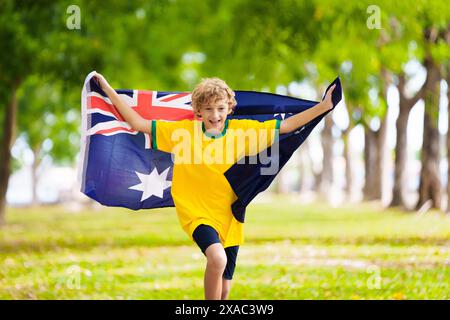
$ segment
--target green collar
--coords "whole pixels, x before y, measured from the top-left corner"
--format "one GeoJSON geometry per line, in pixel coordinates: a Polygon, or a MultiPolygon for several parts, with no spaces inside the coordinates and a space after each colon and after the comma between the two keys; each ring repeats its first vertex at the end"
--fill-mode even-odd
{"type": "Polygon", "coordinates": [[[228,119],[226,119],[224,126],[224,127],[223,131],[219,134],[215,135],[208,132],[206,132],[204,122],[202,122],[202,132],[208,137],[214,139],[222,137],[225,135],[228,127],[228,119]]]}

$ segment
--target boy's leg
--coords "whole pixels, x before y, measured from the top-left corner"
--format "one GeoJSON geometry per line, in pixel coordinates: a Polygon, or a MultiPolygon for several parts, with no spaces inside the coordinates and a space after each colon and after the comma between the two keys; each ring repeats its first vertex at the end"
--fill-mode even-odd
{"type": "Polygon", "coordinates": [[[193,234],[193,238],[207,258],[207,262],[204,279],[205,295],[205,299],[221,299],[222,285],[222,277],[227,261],[227,257],[224,248],[220,242],[218,234],[216,230],[210,226],[202,224],[196,228],[193,234]]]}
{"type": "Polygon", "coordinates": [[[229,280],[224,278],[222,280],[222,287],[221,300],[228,300],[229,295],[231,288],[231,281],[233,280],[229,280]]]}
{"type": "Polygon", "coordinates": [[[226,247],[225,251],[227,258],[227,262],[224,273],[223,274],[221,300],[226,300],[228,299],[231,288],[231,280],[232,280],[236,265],[237,256],[238,254],[239,246],[233,246],[231,247],[226,247]]]}
{"type": "Polygon", "coordinates": [[[207,248],[205,252],[207,259],[207,263],[206,267],[204,280],[205,292],[205,299],[210,300],[220,300],[222,292],[222,277],[225,267],[227,263],[227,259],[224,248],[221,243],[214,243],[207,248]]]}

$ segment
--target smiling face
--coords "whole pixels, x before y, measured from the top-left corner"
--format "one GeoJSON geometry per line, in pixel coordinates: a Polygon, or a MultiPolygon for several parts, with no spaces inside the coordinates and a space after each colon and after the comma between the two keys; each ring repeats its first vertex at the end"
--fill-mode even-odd
{"type": "Polygon", "coordinates": [[[224,128],[227,115],[231,113],[236,105],[235,94],[224,81],[218,78],[206,78],[199,83],[192,93],[192,104],[193,110],[197,118],[201,118],[203,122],[206,131],[214,134],[221,133],[224,128]]]}
{"type": "Polygon", "coordinates": [[[198,112],[205,126],[205,130],[209,132],[214,134],[222,132],[224,128],[225,122],[228,114],[230,114],[232,110],[229,106],[228,99],[221,99],[207,106],[200,107],[198,112]]]}

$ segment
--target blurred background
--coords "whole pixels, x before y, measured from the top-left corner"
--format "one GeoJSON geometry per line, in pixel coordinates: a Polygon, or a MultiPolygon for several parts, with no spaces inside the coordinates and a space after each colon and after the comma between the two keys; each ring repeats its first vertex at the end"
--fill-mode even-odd
{"type": "Polygon", "coordinates": [[[448,214],[450,138],[448,134],[450,84],[450,7],[446,1],[348,1],[310,0],[252,1],[248,0],[208,1],[169,0],[139,1],[0,1],[0,225],[0,298],[202,298],[202,257],[177,224],[174,208],[143,212],[101,207],[80,193],[76,181],[80,141],[80,95],[85,76],[93,69],[103,74],[114,88],[171,91],[190,91],[202,77],[216,76],[224,79],[233,89],[264,91],[319,101],[326,87],[337,75],[341,77],[344,99],[328,118],[324,119],[286,165],[269,189],[255,199],[247,225],[249,249],[241,248],[241,277],[234,298],[449,298],[449,269],[450,219],[448,214]],[[177,264],[172,257],[186,254],[185,268],[166,275],[161,272],[177,264]]]}

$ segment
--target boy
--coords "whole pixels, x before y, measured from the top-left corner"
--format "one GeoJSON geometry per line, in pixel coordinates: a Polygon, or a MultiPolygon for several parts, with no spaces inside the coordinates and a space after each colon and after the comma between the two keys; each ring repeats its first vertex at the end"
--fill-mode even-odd
{"type": "Polygon", "coordinates": [[[152,142],[152,148],[172,153],[174,160],[173,178],[171,191],[178,217],[182,227],[197,244],[207,258],[204,280],[204,289],[205,299],[228,299],[239,247],[243,242],[243,224],[236,220],[231,211],[231,204],[236,200],[236,196],[224,176],[224,172],[244,156],[257,154],[271,145],[280,134],[292,132],[333,107],[331,96],[335,86],[331,87],[324,99],[314,107],[281,121],[277,119],[266,121],[227,119],[237,104],[233,92],[224,81],[217,78],[204,79],[193,91],[191,103],[196,120],[169,121],[149,120],[143,118],[124,102],[101,74],[95,73],[95,77],[103,90],[120,113],[133,129],[149,134],[152,142]]]}

